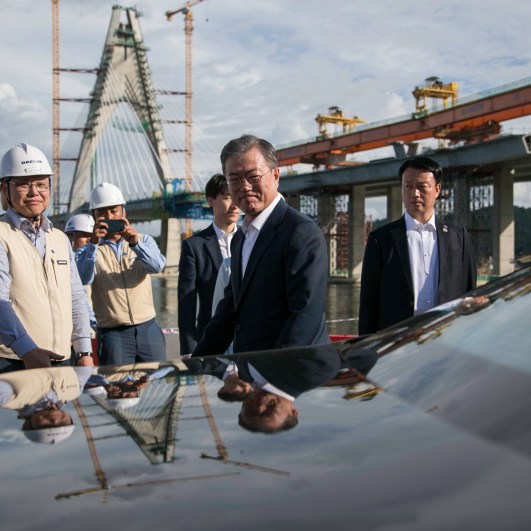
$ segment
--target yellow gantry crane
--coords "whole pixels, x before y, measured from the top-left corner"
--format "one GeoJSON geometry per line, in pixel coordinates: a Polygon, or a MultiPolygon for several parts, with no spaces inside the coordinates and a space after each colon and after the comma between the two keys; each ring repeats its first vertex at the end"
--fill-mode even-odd
{"type": "Polygon", "coordinates": [[[355,116],[351,118],[344,116],[342,111],[338,106],[333,106],[328,108],[328,114],[322,115],[318,114],[315,120],[318,124],[319,128],[319,135],[324,138],[328,138],[327,124],[338,124],[342,126],[343,134],[351,132],[355,125],[365,121],[355,116]]]}
{"type": "Polygon", "coordinates": [[[416,86],[412,93],[416,100],[416,113],[421,113],[427,111],[427,98],[443,99],[444,108],[447,108],[448,99],[451,99],[453,105],[457,104],[456,103],[458,92],[458,84],[455,82],[444,84],[438,76],[432,76],[425,79],[426,84],[422,87],[416,86]]]}

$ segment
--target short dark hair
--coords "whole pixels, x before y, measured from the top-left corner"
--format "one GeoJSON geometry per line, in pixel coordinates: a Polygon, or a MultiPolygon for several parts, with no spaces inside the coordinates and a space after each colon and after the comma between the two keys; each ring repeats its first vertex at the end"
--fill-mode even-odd
{"type": "Polygon", "coordinates": [[[209,180],[206,185],[205,190],[205,194],[206,198],[211,198],[215,199],[219,194],[228,194],[228,187],[226,179],[224,175],[220,173],[215,173],[209,180]]]}
{"type": "Polygon", "coordinates": [[[402,176],[404,172],[407,168],[411,168],[415,169],[424,170],[433,174],[436,185],[437,184],[441,183],[443,176],[443,171],[441,166],[437,162],[432,159],[428,157],[420,156],[408,158],[400,167],[399,170],[399,177],[402,182],[402,176]]]}
{"type": "Polygon", "coordinates": [[[271,170],[278,166],[278,161],[276,151],[273,145],[268,141],[249,134],[244,134],[238,138],[230,140],[223,148],[220,156],[223,172],[225,172],[225,168],[226,160],[230,157],[240,157],[253,148],[257,148],[267,162],[271,170]]]}
{"type": "Polygon", "coordinates": [[[240,412],[238,417],[238,421],[239,425],[248,431],[253,432],[259,432],[268,434],[272,434],[277,433],[282,431],[286,431],[295,428],[298,424],[298,416],[293,414],[288,415],[282,424],[282,425],[277,428],[272,428],[263,426],[259,424],[251,423],[247,422],[240,412]]]}
{"type": "Polygon", "coordinates": [[[236,392],[236,391],[229,392],[223,387],[218,390],[217,394],[218,398],[224,401],[229,402],[242,402],[245,398],[246,394],[244,391],[240,391],[236,392]]]}

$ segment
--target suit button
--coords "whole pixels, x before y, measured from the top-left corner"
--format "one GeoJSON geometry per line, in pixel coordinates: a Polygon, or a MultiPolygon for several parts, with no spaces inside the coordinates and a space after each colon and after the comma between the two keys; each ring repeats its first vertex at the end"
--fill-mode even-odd
{"type": "Polygon", "coordinates": [[[237,324],[235,328],[235,330],[239,332],[241,331],[243,327],[239,324],[237,324]]]}

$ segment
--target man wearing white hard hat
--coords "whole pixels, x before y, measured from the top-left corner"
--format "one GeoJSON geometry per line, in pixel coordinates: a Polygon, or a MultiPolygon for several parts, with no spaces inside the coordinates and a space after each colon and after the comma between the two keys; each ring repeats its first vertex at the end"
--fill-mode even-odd
{"type": "MultiPolygon", "coordinates": [[[[94,225],[94,219],[92,215],[87,213],[81,213],[73,216],[68,220],[65,226],[65,231],[72,245],[77,263],[79,257],[86,249],[86,245],[92,236],[94,225]]],[[[84,286],[87,297],[87,301],[91,326],[93,332],[91,337],[95,338],[97,324],[91,301],[91,285],[84,286]]]]}
{"type": "Polygon", "coordinates": [[[114,184],[101,183],[92,190],[89,200],[89,207],[93,214],[95,221],[92,237],[78,258],[77,263],[83,284],[92,284],[92,301],[98,327],[98,358],[101,365],[132,363],[136,361],[160,361],[166,359],[164,334],[155,320],[156,312],[154,307],[150,274],[163,272],[166,261],[154,239],[146,234],[139,234],[127,219],[123,194],[114,184]]]}
{"type": "Polygon", "coordinates": [[[76,354],[76,362],[81,365],[92,365],[89,316],[85,296],[69,241],[65,234],[54,227],[44,214],[50,202],[51,168],[44,154],[39,149],[23,142],[7,151],[1,160],[0,181],[0,192],[7,204],[7,213],[0,220],[0,373],[25,368],[47,367],[53,364],[70,364],[71,346],[76,354]]]}
{"type": "Polygon", "coordinates": [[[53,444],[64,441],[71,436],[75,428],[71,415],[62,409],[66,404],[80,396],[82,390],[93,371],[93,367],[58,367],[41,369],[37,371],[13,372],[0,375],[0,406],[7,409],[17,410],[19,418],[25,419],[22,428],[25,437],[33,442],[53,444]]]}
{"type": "Polygon", "coordinates": [[[87,213],[73,215],[66,223],[64,231],[70,239],[74,252],[84,247],[88,242],[92,236],[94,225],[94,219],[92,215],[87,213]]]}

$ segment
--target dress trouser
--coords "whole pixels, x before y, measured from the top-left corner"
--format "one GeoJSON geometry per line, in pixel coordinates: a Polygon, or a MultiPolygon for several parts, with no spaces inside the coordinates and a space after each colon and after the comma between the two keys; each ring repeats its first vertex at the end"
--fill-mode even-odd
{"type": "Polygon", "coordinates": [[[98,328],[98,356],[100,365],[118,365],[138,362],[161,361],[166,360],[165,336],[154,318],[146,322],[136,325],[126,326],[122,326],[111,328],[98,328]]]}

